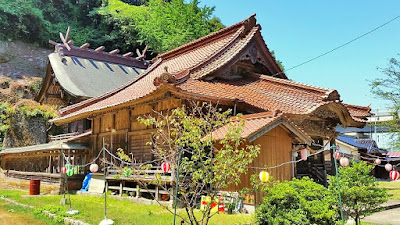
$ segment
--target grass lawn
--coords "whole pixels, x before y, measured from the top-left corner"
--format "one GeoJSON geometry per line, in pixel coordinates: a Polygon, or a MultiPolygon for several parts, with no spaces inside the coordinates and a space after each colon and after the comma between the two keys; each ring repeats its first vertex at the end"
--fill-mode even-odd
{"type": "MultiPolygon", "coordinates": [[[[151,225],[160,225],[171,224],[173,221],[173,215],[163,208],[157,205],[146,205],[134,203],[128,200],[119,200],[111,198],[107,198],[107,212],[108,218],[114,220],[115,224],[129,224],[138,225],[142,224],[151,225]]],[[[101,197],[93,196],[71,195],[72,208],[75,210],[79,210],[79,214],[75,215],[74,218],[78,219],[91,224],[98,224],[104,217],[104,199],[101,197]]],[[[69,211],[69,205],[60,205],[61,195],[36,196],[32,197],[26,196],[28,193],[24,191],[14,190],[0,190],[0,196],[16,200],[21,203],[33,206],[37,208],[42,208],[56,211],[61,208],[61,211],[69,211]]],[[[234,215],[218,214],[210,219],[210,224],[215,225],[245,224],[249,224],[253,222],[253,216],[241,214],[234,215]]],[[[184,211],[178,210],[179,214],[184,215],[184,211]]],[[[182,219],[177,219],[179,225],[181,220],[182,219]]]]}
{"type": "Polygon", "coordinates": [[[378,186],[384,188],[388,189],[388,193],[393,196],[390,197],[390,199],[396,200],[400,200],[400,180],[396,180],[398,181],[382,181],[378,182],[378,186]]]}

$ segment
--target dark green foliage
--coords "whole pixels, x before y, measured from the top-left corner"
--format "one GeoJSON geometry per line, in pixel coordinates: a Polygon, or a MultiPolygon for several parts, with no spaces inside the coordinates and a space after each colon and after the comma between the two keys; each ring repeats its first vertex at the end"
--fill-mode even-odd
{"type": "Polygon", "coordinates": [[[265,225],[270,224],[296,224],[300,225],[319,224],[335,224],[336,209],[333,208],[335,201],[333,197],[327,188],[314,182],[309,177],[305,177],[302,179],[292,179],[294,180],[275,184],[272,188],[267,191],[266,197],[264,197],[263,202],[256,211],[256,215],[257,223],[265,225]]]}
{"type": "Polygon", "coordinates": [[[71,27],[70,39],[74,40],[76,46],[88,42],[93,46],[105,45],[107,51],[117,48],[123,51],[133,51],[137,48],[143,48],[147,43],[153,52],[160,53],[169,50],[220,29],[224,27],[218,18],[211,17],[214,7],[199,7],[197,0],[186,2],[182,0],[163,1],[159,0],[78,0],[18,0],[12,1],[0,0],[0,38],[17,39],[36,43],[43,46],[48,45],[48,40],[60,41],[59,32],[65,33],[67,26],[71,27]]]}
{"type": "MultiPolygon", "coordinates": [[[[350,217],[355,218],[356,224],[360,224],[360,220],[363,216],[371,214],[378,206],[388,200],[387,190],[383,188],[378,188],[375,177],[371,176],[370,173],[374,166],[370,165],[363,161],[357,162],[352,161],[352,166],[339,168],[339,180],[344,213],[346,218],[350,217]]],[[[331,176],[329,189],[330,189],[332,193],[337,195],[337,180],[335,176],[331,176]]]]}
{"type": "Polygon", "coordinates": [[[391,115],[393,116],[391,121],[381,122],[383,126],[389,127],[393,134],[392,139],[392,146],[396,148],[400,148],[400,120],[399,116],[400,112],[400,61],[394,58],[390,58],[389,64],[387,68],[379,68],[379,70],[382,74],[381,78],[377,78],[370,83],[372,93],[381,98],[387,100],[391,102],[391,115]]]}
{"type": "Polygon", "coordinates": [[[109,24],[113,26],[118,35],[112,35],[115,37],[121,38],[126,46],[137,46],[138,41],[143,45],[148,44],[151,50],[157,53],[161,53],[172,49],[213,32],[224,27],[218,18],[212,18],[213,7],[198,7],[199,2],[195,0],[187,2],[183,0],[173,0],[168,2],[159,0],[149,0],[145,5],[137,6],[124,3],[118,0],[108,0],[106,6],[98,9],[97,13],[103,16],[109,24]]]}
{"type": "Polygon", "coordinates": [[[37,0],[13,0],[15,1],[0,0],[0,27],[2,27],[1,34],[4,38],[19,39],[31,42],[35,42],[41,45],[46,45],[49,39],[59,40],[59,32],[65,32],[68,26],[72,27],[71,38],[75,40],[77,44],[81,44],[88,40],[97,39],[97,36],[103,35],[95,31],[96,22],[87,16],[94,7],[100,6],[101,0],[82,0],[78,1],[72,0],[49,0],[45,1],[37,0]]]}

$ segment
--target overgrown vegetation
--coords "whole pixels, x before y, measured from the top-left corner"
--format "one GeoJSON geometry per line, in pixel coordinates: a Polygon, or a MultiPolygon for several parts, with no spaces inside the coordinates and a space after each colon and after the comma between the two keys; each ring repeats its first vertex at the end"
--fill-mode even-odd
{"type": "Polygon", "coordinates": [[[38,124],[29,124],[30,121],[35,118],[39,118],[44,127],[48,126],[47,122],[51,119],[57,117],[57,112],[55,108],[47,105],[42,105],[32,100],[24,99],[19,101],[15,104],[11,104],[8,102],[0,102],[0,139],[1,147],[2,149],[5,139],[7,131],[8,133],[8,143],[12,143],[13,147],[29,145],[33,143],[35,144],[35,135],[32,130],[36,129],[28,126],[36,126],[38,124]]]}
{"type": "Polygon", "coordinates": [[[138,41],[141,44],[148,44],[151,50],[157,53],[161,53],[172,49],[220,29],[224,27],[218,18],[212,16],[214,9],[213,7],[199,7],[199,0],[188,1],[180,0],[165,1],[159,0],[150,0],[143,5],[139,6],[130,5],[117,0],[108,0],[105,7],[98,8],[96,12],[104,17],[108,23],[114,25],[114,30],[111,34],[111,38],[123,39],[125,46],[136,46],[138,41]]]}
{"type": "Polygon", "coordinates": [[[31,100],[25,99],[16,103],[13,108],[9,111],[9,115],[12,116],[18,113],[19,114],[25,117],[40,117],[44,119],[46,121],[53,118],[57,117],[57,112],[55,108],[51,106],[47,105],[42,105],[37,102],[31,100]]]}
{"type": "Polygon", "coordinates": [[[187,2],[183,0],[164,1],[160,0],[139,1],[101,0],[51,0],[47,1],[35,0],[18,0],[12,1],[0,0],[0,37],[10,39],[19,39],[43,45],[47,45],[49,39],[59,40],[59,32],[65,32],[69,25],[71,29],[71,37],[77,46],[87,42],[95,46],[104,45],[109,50],[116,48],[126,51],[135,49],[148,43],[152,51],[158,53],[172,49],[223,27],[219,19],[212,17],[214,7],[199,7],[199,2],[195,0],[187,2]]]}
{"type": "Polygon", "coordinates": [[[96,31],[95,27],[96,23],[95,19],[90,19],[87,15],[93,8],[101,5],[101,0],[51,0],[47,1],[35,0],[16,0],[14,1],[0,0],[0,25],[3,29],[0,33],[4,38],[20,39],[31,42],[35,42],[41,45],[46,45],[49,39],[59,40],[58,36],[60,31],[65,31],[67,26],[71,26],[73,30],[71,36],[79,45],[87,40],[94,40],[104,34],[96,31]]]}

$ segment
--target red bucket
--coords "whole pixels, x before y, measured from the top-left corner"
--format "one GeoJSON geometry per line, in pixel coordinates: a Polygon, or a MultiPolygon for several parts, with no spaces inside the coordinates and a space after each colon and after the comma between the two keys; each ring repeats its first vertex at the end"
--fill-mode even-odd
{"type": "Polygon", "coordinates": [[[38,179],[34,180],[30,180],[30,185],[29,189],[30,195],[39,195],[40,193],[40,180],[38,179]]]}

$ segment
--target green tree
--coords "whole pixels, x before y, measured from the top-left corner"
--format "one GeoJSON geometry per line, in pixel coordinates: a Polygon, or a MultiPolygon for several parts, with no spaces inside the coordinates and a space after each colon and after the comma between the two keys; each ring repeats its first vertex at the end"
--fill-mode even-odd
{"type": "Polygon", "coordinates": [[[391,105],[390,110],[391,110],[392,120],[385,122],[380,122],[385,126],[390,128],[390,130],[393,134],[391,143],[393,147],[400,148],[400,117],[399,119],[400,111],[400,61],[394,58],[390,58],[389,64],[387,68],[378,68],[382,75],[383,76],[374,80],[370,83],[372,93],[380,98],[390,101],[391,105]]]}
{"type": "MultiPolygon", "coordinates": [[[[211,199],[218,198],[217,194],[219,190],[226,187],[231,184],[236,185],[240,182],[240,175],[247,172],[247,167],[258,155],[260,146],[246,145],[241,137],[243,123],[233,122],[229,117],[231,114],[231,110],[222,112],[211,104],[204,104],[199,106],[195,104],[192,108],[188,107],[181,107],[164,114],[158,113],[156,117],[140,118],[139,121],[149,126],[153,126],[157,129],[153,137],[153,153],[155,157],[165,162],[170,162],[175,172],[179,165],[179,175],[178,201],[185,210],[186,217],[180,215],[180,218],[190,224],[208,224],[210,218],[214,215],[209,204],[201,214],[194,211],[197,206],[201,196],[209,196],[211,199]],[[227,126],[227,135],[221,140],[216,141],[213,137],[212,131],[222,126],[227,126]],[[181,161],[177,160],[180,153],[181,161]],[[218,144],[218,148],[213,147],[218,144]]],[[[170,195],[174,197],[174,193],[167,186],[163,189],[170,191],[170,195]]],[[[157,184],[162,186],[166,184],[160,180],[157,184]]]]}
{"type": "MultiPolygon", "coordinates": [[[[346,219],[349,217],[354,218],[356,224],[360,224],[360,219],[365,216],[371,214],[376,207],[388,200],[387,189],[377,187],[376,179],[370,173],[374,166],[370,165],[363,161],[357,162],[353,161],[351,166],[338,168],[339,175],[340,191],[342,199],[344,215],[346,219]]],[[[337,195],[337,180],[335,176],[331,176],[329,188],[333,194],[337,195]]]]}
{"type": "Polygon", "coordinates": [[[256,219],[258,224],[266,225],[269,224],[282,224],[286,225],[293,224],[303,225],[316,224],[335,224],[335,217],[337,214],[336,210],[333,206],[335,201],[328,189],[321,185],[316,183],[311,179],[307,177],[300,179],[293,179],[293,180],[275,184],[271,189],[267,190],[266,196],[256,211],[256,219]]]}
{"type": "Polygon", "coordinates": [[[150,0],[143,5],[139,6],[132,5],[116,0],[108,0],[105,6],[98,9],[97,13],[107,18],[115,26],[120,28],[118,32],[125,41],[127,45],[137,45],[137,42],[144,44],[148,44],[150,48],[153,52],[160,53],[167,51],[187,43],[191,41],[204,36],[223,27],[219,19],[211,16],[215,7],[199,7],[199,2],[195,0],[187,2],[183,0],[173,0],[169,1],[155,0],[150,0]]]}
{"type": "Polygon", "coordinates": [[[49,39],[59,40],[59,32],[64,32],[70,25],[72,29],[72,37],[78,45],[95,38],[102,33],[96,30],[94,21],[88,17],[88,13],[94,8],[100,6],[101,0],[82,0],[78,1],[72,0],[51,0],[47,1],[35,0],[18,0],[12,1],[0,0],[0,26],[2,29],[0,32],[0,37],[6,38],[19,39],[26,41],[33,42],[43,45],[47,45],[49,39]]]}

